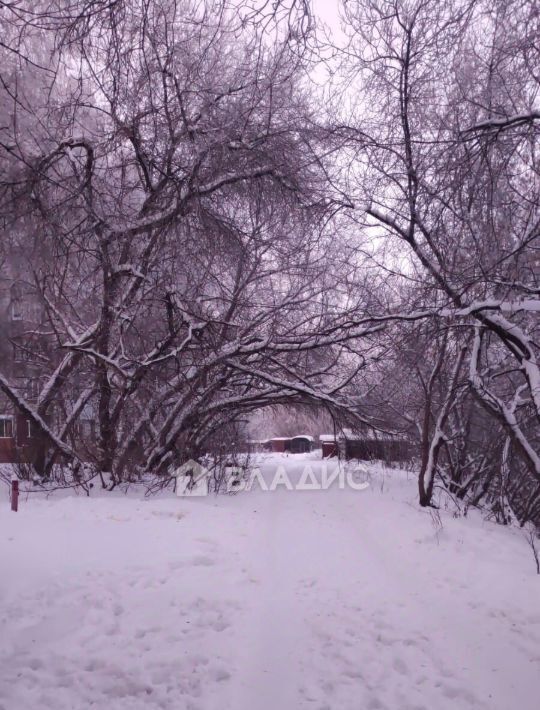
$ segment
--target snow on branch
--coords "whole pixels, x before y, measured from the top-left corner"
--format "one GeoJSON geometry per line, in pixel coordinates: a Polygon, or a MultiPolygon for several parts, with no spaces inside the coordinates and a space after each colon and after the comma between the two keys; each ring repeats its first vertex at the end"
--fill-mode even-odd
{"type": "Polygon", "coordinates": [[[540,120],[540,111],[531,111],[533,112],[522,114],[517,114],[513,116],[499,119],[491,119],[474,125],[466,129],[464,133],[497,131],[502,131],[523,126],[525,125],[532,124],[536,121],[540,120]]]}

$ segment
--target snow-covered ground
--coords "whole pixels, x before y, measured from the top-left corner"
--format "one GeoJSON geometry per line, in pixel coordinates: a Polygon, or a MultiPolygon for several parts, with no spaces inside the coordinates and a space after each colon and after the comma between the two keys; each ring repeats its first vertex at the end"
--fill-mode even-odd
{"type": "MultiPolygon", "coordinates": [[[[484,522],[476,513],[464,519],[441,511],[442,529],[430,512],[416,508],[414,480],[397,471],[374,471],[369,490],[354,490],[245,492],[232,496],[180,499],[168,495],[146,499],[136,492],[22,499],[19,514],[10,512],[5,489],[0,502],[0,706],[2,710],[80,709],[249,710],[444,710],[448,709],[535,710],[540,706],[540,580],[522,533],[484,522]]],[[[264,458],[265,477],[271,479],[276,465],[284,463],[292,478],[299,476],[309,457],[276,455],[264,458]]]]}

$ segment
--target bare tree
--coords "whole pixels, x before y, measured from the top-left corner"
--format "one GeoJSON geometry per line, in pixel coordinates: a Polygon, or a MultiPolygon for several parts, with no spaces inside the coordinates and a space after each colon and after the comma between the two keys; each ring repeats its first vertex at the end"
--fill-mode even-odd
{"type": "Polygon", "coordinates": [[[18,179],[6,188],[6,209],[18,216],[19,250],[42,308],[43,325],[27,331],[19,344],[35,353],[34,336],[47,343],[36,399],[31,402],[6,375],[0,385],[6,396],[29,417],[51,446],[43,469],[48,476],[59,456],[90,461],[112,487],[135,470],[165,472],[175,462],[198,456],[216,431],[258,408],[278,403],[316,401],[335,411],[356,409],[359,403],[345,392],[358,369],[358,341],[378,332],[382,326],[348,307],[342,276],[325,257],[331,241],[322,228],[340,206],[340,196],[329,183],[316,131],[311,130],[310,107],[298,78],[301,60],[286,36],[275,48],[266,45],[255,22],[249,33],[240,35],[224,5],[216,15],[205,5],[158,0],[154,2],[95,4],[80,14],[60,4],[29,23],[54,34],[61,84],[48,110],[49,139],[39,152],[32,147],[17,164],[18,179]],[[31,243],[31,232],[40,234],[37,250],[31,243]],[[346,363],[339,360],[346,351],[352,355],[346,363]]]}
{"type": "Polygon", "coordinates": [[[345,75],[362,92],[361,117],[344,118],[339,129],[357,149],[355,184],[361,188],[356,201],[366,204],[366,227],[385,237],[388,244],[402,244],[408,249],[400,267],[401,277],[424,281],[425,303],[431,303],[431,314],[469,333],[470,387],[485,409],[506,429],[513,448],[534,485],[531,494],[535,498],[540,474],[537,443],[540,375],[535,342],[539,311],[537,274],[538,222],[538,169],[536,142],[537,52],[531,39],[537,20],[532,3],[464,2],[452,3],[360,0],[343,5],[350,39],[343,64],[345,75]],[[527,37],[522,37],[520,21],[526,21],[527,37]],[[531,410],[535,412],[535,423],[528,417],[531,410]]]}

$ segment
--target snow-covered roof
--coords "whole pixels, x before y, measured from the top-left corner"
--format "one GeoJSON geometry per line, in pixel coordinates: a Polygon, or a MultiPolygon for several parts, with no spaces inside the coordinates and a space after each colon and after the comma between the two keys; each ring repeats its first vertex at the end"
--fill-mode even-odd
{"type": "Polygon", "coordinates": [[[334,434],[323,434],[319,436],[320,443],[321,442],[334,442],[337,440],[337,436],[334,434]]]}
{"type": "Polygon", "coordinates": [[[386,441],[391,440],[400,440],[405,441],[409,439],[404,433],[386,432],[371,428],[364,429],[366,430],[354,432],[350,429],[344,429],[338,438],[356,441],[368,439],[374,439],[386,441]]]}
{"type": "Polygon", "coordinates": [[[296,439],[301,438],[306,439],[312,442],[314,441],[314,437],[310,436],[312,435],[304,434],[299,434],[301,435],[296,435],[291,439],[296,439]]]}

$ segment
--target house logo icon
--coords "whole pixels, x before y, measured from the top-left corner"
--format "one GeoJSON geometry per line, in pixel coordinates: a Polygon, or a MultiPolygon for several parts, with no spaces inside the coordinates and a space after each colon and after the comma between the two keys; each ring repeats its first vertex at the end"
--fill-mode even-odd
{"type": "Polygon", "coordinates": [[[176,477],[176,493],[178,497],[195,497],[208,495],[208,483],[209,471],[199,463],[193,460],[189,460],[179,467],[173,475],[176,477]]]}

